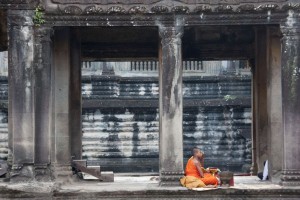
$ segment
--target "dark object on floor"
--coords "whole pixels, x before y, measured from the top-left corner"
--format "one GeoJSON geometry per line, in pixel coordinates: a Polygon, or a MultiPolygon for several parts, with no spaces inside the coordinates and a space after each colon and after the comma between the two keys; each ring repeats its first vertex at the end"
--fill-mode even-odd
{"type": "Polygon", "coordinates": [[[227,171],[222,171],[224,172],[220,172],[219,177],[220,175],[221,185],[223,187],[228,187],[233,186],[234,182],[233,184],[233,174],[234,176],[233,172],[227,171]]]}
{"type": "MultiPolygon", "coordinates": [[[[259,172],[257,175],[260,179],[261,181],[263,178],[263,172],[259,172]]],[[[268,181],[268,177],[267,175],[267,179],[268,181]]]]}

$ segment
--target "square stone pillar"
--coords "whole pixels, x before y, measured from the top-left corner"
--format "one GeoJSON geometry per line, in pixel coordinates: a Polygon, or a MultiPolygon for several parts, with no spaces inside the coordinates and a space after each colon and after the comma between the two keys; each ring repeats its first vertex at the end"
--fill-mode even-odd
{"type": "Polygon", "coordinates": [[[282,49],[281,53],[282,57],[281,61],[282,63],[282,88],[283,134],[283,170],[281,178],[283,186],[300,186],[300,116],[300,24],[299,13],[295,13],[289,10],[288,15],[287,22],[280,27],[283,35],[282,42],[282,49]]]}
{"type": "Polygon", "coordinates": [[[27,10],[9,10],[8,13],[9,35],[9,76],[8,80],[9,90],[9,128],[10,148],[12,152],[12,178],[21,179],[25,179],[27,180],[33,178],[33,166],[35,154],[34,152],[35,146],[35,137],[34,133],[35,129],[34,102],[34,63],[33,65],[34,57],[34,31],[32,17],[34,15],[33,11],[27,10]]]}
{"type": "Polygon", "coordinates": [[[159,55],[160,66],[159,73],[159,109],[160,119],[159,132],[159,161],[160,183],[162,185],[179,185],[179,179],[184,174],[183,169],[183,105],[182,82],[182,74],[183,70],[182,65],[182,51],[181,38],[183,34],[183,27],[159,27],[159,33],[161,40],[159,55]]]}
{"type": "Polygon", "coordinates": [[[252,148],[251,147],[252,156],[252,160],[251,167],[250,171],[251,175],[255,175],[256,176],[258,171],[257,160],[256,141],[257,143],[256,136],[257,138],[256,133],[256,100],[254,97],[255,93],[255,79],[256,77],[254,76],[255,68],[255,61],[254,59],[250,59],[249,62],[251,66],[252,79],[251,84],[251,97],[252,95],[251,107],[252,117],[251,130],[252,148]]]}
{"type": "Polygon", "coordinates": [[[34,54],[35,84],[34,96],[35,114],[35,157],[34,161],[35,171],[35,176],[36,180],[46,181],[50,180],[50,171],[49,167],[50,163],[50,141],[51,121],[51,74],[52,52],[52,43],[51,38],[53,30],[51,27],[41,27],[35,27],[35,37],[34,54]]]}
{"type": "Polygon", "coordinates": [[[272,27],[268,27],[267,31],[268,33],[267,45],[268,49],[268,61],[267,68],[268,66],[267,79],[267,98],[268,120],[268,157],[269,177],[272,182],[276,183],[280,183],[280,177],[282,169],[283,149],[282,113],[282,106],[281,83],[281,34],[278,26],[274,26],[272,27]]]}
{"type": "Polygon", "coordinates": [[[253,92],[254,104],[254,115],[253,120],[255,120],[254,125],[255,123],[255,127],[256,141],[256,159],[258,170],[259,172],[263,171],[264,164],[263,166],[264,161],[268,159],[268,123],[267,100],[267,31],[265,27],[257,27],[255,30],[255,64],[253,74],[254,94],[253,92]]]}
{"type": "Polygon", "coordinates": [[[70,46],[71,41],[70,34],[70,28],[66,27],[55,28],[54,34],[53,47],[53,56],[54,60],[52,72],[52,118],[51,151],[51,163],[54,168],[54,176],[60,181],[68,181],[72,173],[71,170],[71,144],[70,121],[71,116],[70,113],[70,69],[71,71],[70,46]]]}
{"type": "Polygon", "coordinates": [[[81,92],[81,46],[80,35],[79,30],[73,28],[71,32],[71,55],[70,88],[70,114],[71,116],[70,121],[71,147],[71,155],[74,160],[78,160],[82,159],[82,126],[81,115],[82,111],[81,92]]]}

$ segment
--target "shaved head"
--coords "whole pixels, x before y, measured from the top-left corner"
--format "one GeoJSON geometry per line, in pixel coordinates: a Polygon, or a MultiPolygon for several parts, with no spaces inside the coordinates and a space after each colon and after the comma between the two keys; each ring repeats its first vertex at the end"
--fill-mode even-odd
{"type": "Polygon", "coordinates": [[[199,148],[195,147],[194,146],[191,152],[192,156],[193,156],[199,152],[201,152],[199,148]]]}
{"type": "Polygon", "coordinates": [[[193,157],[200,159],[202,159],[204,154],[199,148],[195,147],[194,147],[191,152],[193,157]]]}

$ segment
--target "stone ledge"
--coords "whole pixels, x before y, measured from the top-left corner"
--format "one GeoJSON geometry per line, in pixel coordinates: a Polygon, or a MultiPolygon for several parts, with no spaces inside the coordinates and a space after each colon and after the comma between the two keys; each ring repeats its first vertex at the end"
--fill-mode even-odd
{"type": "MultiPolygon", "coordinates": [[[[294,189],[290,188],[274,189],[236,189],[232,188],[226,189],[218,189],[202,191],[194,191],[188,190],[184,188],[174,187],[161,187],[155,190],[127,191],[85,191],[86,186],[84,183],[81,190],[72,190],[55,188],[53,185],[53,191],[40,191],[30,192],[30,188],[28,191],[23,191],[16,189],[11,189],[4,185],[0,185],[0,198],[16,198],[23,199],[27,198],[34,199],[100,199],[120,199],[124,198],[129,199],[141,199],[145,198],[150,199],[196,199],[265,199],[298,199],[300,195],[300,188],[296,188],[294,189]]],[[[97,186],[101,189],[101,187],[97,186]]]]}
{"type": "MultiPolygon", "coordinates": [[[[110,99],[97,100],[99,99],[91,100],[83,100],[83,106],[82,104],[83,109],[99,108],[103,108],[110,107],[108,108],[119,107],[158,107],[158,99],[134,99],[114,99],[108,98],[110,99]]],[[[236,98],[238,99],[231,100],[219,99],[209,100],[197,99],[199,100],[188,99],[184,99],[183,103],[185,108],[186,107],[211,106],[211,107],[216,106],[251,106],[251,98],[236,98]]]]}
{"type": "Polygon", "coordinates": [[[14,184],[10,183],[0,183],[0,199],[7,198],[13,198],[50,199],[145,199],[143,198],[152,199],[224,199],[299,199],[300,194],[300,187],[285,187],[266,181],[260,181],[256,176],[235,176],[235,186],[228,188],[220,188],[214,189],[208,188],[198,191],[189,190],[180,186],[164,187],[159,185],[159,177],[154,175],[139,174],[138,176],[127,175],[126,176],[118,174],[114,183],[105,183],[97,181],[80,181],[71,183],[59,184],[52,182],[36,182],[18,183],[14,184]]]}

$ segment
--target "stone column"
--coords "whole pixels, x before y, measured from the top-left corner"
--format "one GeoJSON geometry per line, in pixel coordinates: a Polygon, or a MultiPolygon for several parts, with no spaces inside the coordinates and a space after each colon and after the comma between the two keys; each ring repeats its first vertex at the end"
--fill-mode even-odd
{"type": "Polygon", "coordinates": [[[72,158],[77,160],[82,158],[82,127],[81,114],[82,110],[81,95],[81,47],[80,36],[79,31],[73,28],[71,35],[72,40],[71,44],[71,62],[70,87],[71,85],[70,92],[70,115],[72,116],[70,119],[70,124],[71,144],[71,152],[72,158]]]}
{"type": "Polygon", "coordinates": [[[9,135],[10,140],[9,145],[12,152],[12,179],[24,179],[28,180],[33,178],[34,149],[35,136],[34,135],[35,118],[34,113],[34,67],[33,63],[34,57],[34,34],[32,17],[34,13],[29,10],[9,10],[8,13],[9,35],[9,76],[8,80],[9,84],[9,135]]]}
{"type": "Polygon", "coordinates": [[[267,103],[267,45],[267,33],[266,28],[256,28],[255,33],[256,37],[255,46],[256,44],[255,51],[255,67],[253,75],[254,83],[254,92],[253,96],[254,100],[255,115],[254,118],[255,122],[256,144],[257,161],[258,171],[263,171],[263,165],[264,161],[268,159],[268,126],[267,103]]]}
{"type": "Polygon", "coordinates": [[[289,15],[287,21],[287,23],[282,25],[281,30],[283,35],[282,42],[282,53],[281,51],[282,59],[282,84],[283,128],[283,170],[281,178],[283,186],[300,186],[300,114],[300,19],[295,17],[297,16],[293,11],[289,11],[289,15]]]}
{"type": "Polygon", "coordinates": [[[34,98],[35,112],[35,172],[35,178],[38,180],[50,180],[50,171],[49,167],[50,161],[50,137],[51,101],[51,73],[52,51],[52,41],[51,43],[52,28],[46,27],[35,27],[35,57],[34,61],[35,75],[35,94],[34,98]]]}
{"type": "Polygon", "coordinates": [[[279,27],[269,27],[267,31],[268,33],[268,38],[267,42],[268,50],[268,61],[267,68],[268,66],[267,77],[267,98],[268,120],[268,157],[269,177],[272,182],[276,183],[280,183],[280,178],[282,167],[283,148],[282,143],[283,145],[282,137],[283,139],[282,130],[282,108],[281,85],[281,43],[280,41],[281,35],[279,27]]]}
{"type": "Polygon", "coordinates": [[[256,107],[255,109],[256,104],[255,97],[254,98],[255,92],[255,79],[256,77],[254,76],[255,72],[255,61],[256,60],[252,59],[250,60],[249,60],[251,67],[252,76],[251,87],[251,94],[252,98],[251,107],[252,116],[251,131],[252,147],[251,152],[252,150],[252,162],[250,171],[251,175],[257,175],[258,169],[257,164],[257,160],[256,141],[256,107]]]}
{"type": "Polygon", "coordinates": [[[159,138],[160,142],[159,147],[159,168],[161,185],[166,185],[179,184],[179,179],[183,174],[183,130],[182,126],[183,120],[183,108],[182,85],[182,53],[181,38],[183,34],[183,27],[159,27],[159,32],[161,39],[159,60],[160,58],[159,81],[159,90],[160,88],[159,99],[160,127],[159,132],[160,136],[159,138]]]}
{"type": "Polygon", "coordinates": [[[66,27],[60,28],[55,29],[54,33],[54,37],[53,46],[54,51],[53,55],[54,59],[52,74],[52,124],[51,147],[51,161],[54,168],[55,173],[55,177],[59,181],[68,181],[71,174],[71,137],[69,125],[70,119],[70,100],[69,102],[70,94],[70,72],[71,68],[70,49],[70,29],[66,27]]]}

